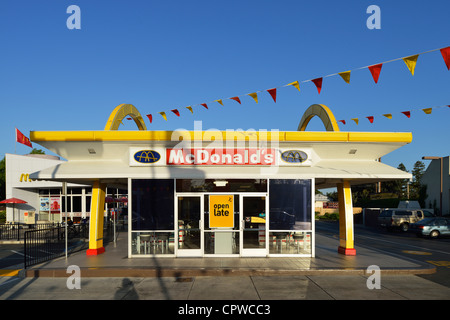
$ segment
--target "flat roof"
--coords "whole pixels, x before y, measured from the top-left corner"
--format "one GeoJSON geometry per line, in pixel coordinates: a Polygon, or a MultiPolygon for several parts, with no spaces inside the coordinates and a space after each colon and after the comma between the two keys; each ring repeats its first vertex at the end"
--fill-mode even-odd
{"type": "Polygon", "coordinates": [[[412,133],[398,132],[334,132],[330,131],[322,132],[289,131],[237,131],[233,130],[221,131],[148,131],[144,130],[134,131],[120,131],[113,130],[109,131],[30,131],[30,140],[37,143],[42,142],[62,142],[77,141],[81,142],[108,141],[181,141],[180,136],[193,141],[198,140],[211,141],[211,138],[217,138],[221,136],[223,141],[235,140],[239,141],[246,140],[254,140],[292,142],[314,141],[321,142],[387,142],[410,143],[412,140],[412,133]]]}

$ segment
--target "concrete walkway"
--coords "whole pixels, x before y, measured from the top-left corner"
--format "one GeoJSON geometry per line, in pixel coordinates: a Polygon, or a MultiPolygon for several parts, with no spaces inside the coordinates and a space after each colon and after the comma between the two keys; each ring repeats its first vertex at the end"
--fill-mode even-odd
{"type": "Polygon", "coordinates": [[[120,233],[116,246],[111,242],[105,246],[106,252],[97,256],[87,256],[84,251],[69,255],[67,260],[63,257],[39,265],[33,266],[26,270],[20,270],[19,274],[23,277],[67,277],[67,267],[74,264],[80,268],[82,277],[179,277],[202,276],[251,276],[284,275],[364,275],[368,267],[374,265],[378,266],[383,274],[387,275],[412,274],[427,274],[435,272],[435,267],[415,260],[408,260],[404,258],[356,246],[357,256],[345,256],[337,253],[338,240],[332,237],[316,234],[316,257],[312,258],[279,258],[275,257],[263,258],[171,258],[160,257],[127,258],[127,233],[120,233]]]}
{"type": "MultiPolygon", "coordinates": [[[[17,269],[19,276],[11,277],[0,277],[0,299],[5,300],[124,300],[175,300],[175,304],[166,305],[170,314],[179,312],[192,305],[192,300],[209,300],[208,306],[212,304],[210,300],[221,300],[223,304],[216,305],[212,311],[220,315],[229,304],[222,301],[235,300],[273,300],[268,304],[272,309],[270,314],[276,314],[277,301],[290,300],[450,300],[450,288],[424,279],[415,275],[432,273],[436,271],[435,266],[361,247],[356,247],[357,256],[344,256],[337,253],[338,241],[335,237],[317,234],[316,251],[316,258],[137,258],[131,259],[127,258],[127,241],[125,233],[121,233],[116,246],[112,243],[107,244],[105,254],[97,256],[86,256],[85,251],[70,255],[67,259],[61,258],[26,269],[17,269]],[[75,265],[80,268],[80,291],[69,287],[71,272],[67,273],[67,266],[75,265]],[[371,264],[381,268],[380,288],[371,288],[370,276],[366,271],[371,264]]],[[[294,310],[295,305],[281,304],[281,310],[294,310]]]]}

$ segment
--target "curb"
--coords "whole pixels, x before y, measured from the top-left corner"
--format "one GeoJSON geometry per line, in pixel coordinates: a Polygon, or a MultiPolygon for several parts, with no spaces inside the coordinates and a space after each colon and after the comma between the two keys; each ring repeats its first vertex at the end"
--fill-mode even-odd
{"type": "MultiPolygon", "coordinates": [[[[364,268],[358,269],[306,269],[302,270],[266,269],[248,269],[242,268],[240,269],[208,268],[186,269],[180,268],[80,268],[80,276],[84,277],[173,277],[178,278],[183,277],[216,276],[285,276],[302,275],[306,276],[315,275],[358,275],[367,276],[371,274],[364,268]]],[[[31,277],[51,277],[49,278],[67,277],[71,275],[65,268],[58,269],[24,269],[18,270],[17,275],[22,278],[31,277]]],[[[403,275],[432,274],[436,272],[436,267],[432,266],[416,269],[404,269],[400,268],[384,269],[380,269],[381,275],[403,275]]]]}

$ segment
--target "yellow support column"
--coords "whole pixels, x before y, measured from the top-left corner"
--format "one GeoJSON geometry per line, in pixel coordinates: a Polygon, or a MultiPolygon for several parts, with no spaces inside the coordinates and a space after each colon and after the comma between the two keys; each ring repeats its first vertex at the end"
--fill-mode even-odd
{"type": "Polygon", "coordinates": [[[339,245],[338,252],[345,255],[356,255],[356,251],[354,248],[353,216],[352,198],[351,189],[349,181],[345,181],[342,183],[338,183],[337,186],[338,191],[339,211],[339,239],[340,243],[339,245]]]}
{"type": "Polygon", "coordinates": [[[103,246],[103,226],[104,218],[105,202],[106,184],[103,184],[98,181],[95,181],[92,190],[91,209],[90,218],[89,241],[89,248],[86,253],[88,255],[98,255],[104,252],[105,250],[103,246]]]}

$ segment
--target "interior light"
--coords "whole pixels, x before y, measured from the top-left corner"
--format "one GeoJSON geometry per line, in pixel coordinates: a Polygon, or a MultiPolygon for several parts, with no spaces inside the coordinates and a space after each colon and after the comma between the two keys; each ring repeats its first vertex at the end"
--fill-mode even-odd
{"type": "Polygon", "coordinates": [[[216,180],[212,183],[214,183],[216,187],[225,187],[228,183],[228,181],[224,180],[216,180]]]}

